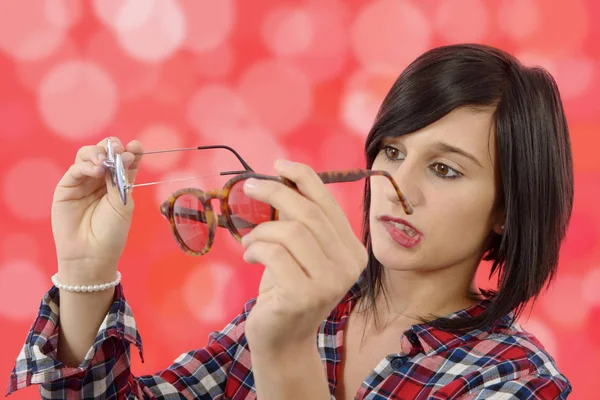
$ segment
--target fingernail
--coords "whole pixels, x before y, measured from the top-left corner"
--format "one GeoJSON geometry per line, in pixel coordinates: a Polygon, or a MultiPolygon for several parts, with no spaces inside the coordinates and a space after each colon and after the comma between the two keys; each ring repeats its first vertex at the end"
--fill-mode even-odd
{"type": "Polygon", "coordinates": [[[97,159],[100,161],[102,161],[106,159],[106,155],[104,153],[100,153],[99,155],[98,153],[97,159]]]}
{"type": "Polygon", "coordinates": [[[291,161],[284,159],[278,159],[275,164],[275,168],[281,170],[282,170],[290,166],[292,163],[291,161]]]}
{"type": "Polygon", "coordinates": [[[242,246],[246,248],[248,244],[249,240],[247,235],[242,237],[241,242],[242,246]]]}
{"type": "Polygon", "coordinates": [[[253,178],[248,178],[244,183],[244,188],[246,189],[253,190],[255,189],[262,183],[261,180],[253,178]]]}

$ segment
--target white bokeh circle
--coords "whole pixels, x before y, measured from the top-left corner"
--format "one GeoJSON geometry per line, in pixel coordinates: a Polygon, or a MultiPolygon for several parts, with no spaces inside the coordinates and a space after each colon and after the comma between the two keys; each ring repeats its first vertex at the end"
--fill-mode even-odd
{"type": "Polygon", "coordinates": [[[595,268],[590,268],[585,276],[581,282],[582,295],[587,304],[592,307],[596,306],[600,306],[600,266],[595,268]]]}
{"type": "Polygon", "coordinates": [[[54,161],[46,158],[22,158],[7,168],[4,172],[4,177],[1,195],[8,212],[25,221],[31,221],[50,220],[51,207],[54,190],[64,172],[54,161]]]}
{"type": "Polygon", "coordinates": [[[249,130],[254,131],[259,129],[259,121],[236,90],[226,84],[210,84],[199,88],[192,96],[188,104],[187,115],[187,121],[204,139],[214,143],[228,141],[238,136],[240,132],[249,130]]]}
{"type": "MultiPolygon", "coordinates": [[[[176,149],[182,147],[182,137],[178,130],[172,126],[164,123],[157,123],[145,127],[140,133],[138,139],[143,145],[146,151],[159,150],[176,149]]],[[[152,154],[143,157],[143,168],[153,171],[160,172],[165,172],[176,165],[183,156],[183,152],[182,151],[171,152],[152,154]]]]}
{"type": "Polygon", "coordinates": [[[259,119],[260,123],[274,134],[288,134],[308,119],[312,110],[313,102],[312,83],[304,72],[291,63],[275,59],[267,59],[250,65],[241,75],[239,85],[239,93],[247,105],[259,119]]]}
{"type": "Polygon", "coordinates": [[[430,18],[418,7],[410,1],[402,0],[376,0],[367,3],[360,9],[353,25],[351,35],[353,49],[356,57],[363,67],[372,70],[392,71],[398,73],[423,52],[429,49],[431,42],[432,29],[430,18]]]}
{"type": "Polygon", "coordinates": [[[112,79],[99,65],[88,61],[78,60],[67,60],[57,65],[45,75],[40,85],[38,96],[38,106],[45,123],[53,132],[65,138],[77,140],[84,138],[91,134],[96,134],[104,129],[112,122],[118,107],[119,101],[117,88],[112,79]]]}
{"type": "Polygon", "coordinates": [[[313,21],[309,13],[305,9],[285,6],[271,10],[264,20],[261,31],[261,35],[268,48],[274,53],[280,56],[288,56],[297,54],[306,50],[312,43],[315,39],[315,35],[313,21]]]}
{"type": "Polygon", "coordinates": [[[486,37],[490,30],[490,19],[485,0],[455,0],[450,2],[449,1],[441,2],[437,10],[435,18],[435,24],[438,34],[448,42],[454,43],[467,42],[484,42],[486,37]]]}
{"type": "MultiPolygon", "coordinates": [[[[222,262],[214,264],[203,264],[198,266],[191,271],[186,278],[183,290],[183,297],[192,314],[199,320],[206,323],[215,322],[221,322],[225,313],[225,306],[228,292],[238,289],[231,286],[235,281],[235,270],[229,265],[222,262]],[[202,292],[201,288],[209,284],[213,291],[213,296],[207,300],[202,292]]],[[[225,235],[230,233],[224,230],[218,233],[225,235]]]]}
{"type": "Polygon", "coordinates": [[[32,320],[37,313],[41,297],[51,286],[50,279],[45,277],[38,266],[34,265],[31,261],[22,261],[17,260],[10,261],[0,266],[0,315],[5,318],[16,321],[23,322],[32,320]]]}
{"type": "Polygon", "coordinates": [[[186,49],[200,53],[213,50],[224,44],[228,38],[233,28],[236,16],[235,11],[236,6],[233,0],[195,0],[180,2],[185,16],[187,29],[183,45],[186,49]]]}
{"type": "Polygon", "coordinates": [[[146,1],[125,2],[119,12],[114,26],[120,43],[125,51],[132,57],[141,61],[150,62],[158,62],[163,61],[170,57],[180,48],[184,41],[187,27],[185,18],[180,3],[173,0],[152,0],[146,1]]]}

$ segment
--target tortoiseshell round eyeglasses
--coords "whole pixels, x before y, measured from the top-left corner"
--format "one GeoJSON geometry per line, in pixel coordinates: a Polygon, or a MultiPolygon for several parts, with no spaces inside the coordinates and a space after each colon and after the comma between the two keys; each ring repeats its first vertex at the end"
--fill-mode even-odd
{"type": "MultiPolygon", "coordinates": [[[[197,256],[208,253],[214,241],[217,227],[226,228],[238,242],[249,232],[260,223],[278,219],[278,211],[268,204],[253,199],[245,195],[243,188],[244,181],[250,178],[277,181],[297,191],[295,183],[283,177],[266,175],[254,172],[238,153],[229,146],[215,145],[181,149],[165,150],[141,153],[145,155],[175,151],[199,150],[220,148],[231,151],[243,166],[245,170],[221,172],[221,175],[235,174],[236,176],[227,181],[222,188],[207,191],[197,188],[184,188],[173,193],[160,207],[161,214],[168,220],[175,239],[181,249],[190,255],[197,256]],[[221,214],[216,214],[212,206],[212,199],[219,199],[221,214]]],[[[366,178],[381,176],[387,178],[393,186],[406,214],[413,214],[412,206],[403,194],[394,179],[387,171],[360,169],[351,169],[335,171],[321,172],[317,174],[325,184],[357,181],[366,178]]],[[[126,173],[119,155],[113,153],[109,142],[107,146],[107,164],[113,183],[118,189],[124,204],[126,203],[128,193],[135,187],[163,183],[168,181],[132,185],[128,183],[126,173]]]]}

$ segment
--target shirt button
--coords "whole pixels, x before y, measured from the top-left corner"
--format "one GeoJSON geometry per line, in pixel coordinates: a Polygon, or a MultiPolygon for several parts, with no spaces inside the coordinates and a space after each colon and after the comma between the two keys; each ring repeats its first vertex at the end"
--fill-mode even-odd
{"type": "Polygon", "coordinates": [[[419,344],[419,340],[418,337],[415,332],[411,331],[410,330],[407,334],[407,337],[410,343],[414,345],[415,345],[419,344]]]}
{"type": "Polygon", "coordinates": [[[401,368],[404,363],[402,358],[396,358],[391,361],[391,366],[396,370],[401,368]]]}

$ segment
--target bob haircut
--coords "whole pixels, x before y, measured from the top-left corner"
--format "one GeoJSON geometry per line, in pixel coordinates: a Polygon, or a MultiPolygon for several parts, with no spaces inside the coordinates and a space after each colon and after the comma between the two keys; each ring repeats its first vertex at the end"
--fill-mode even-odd
{"type": "MultiPolygon", "coordinates": [[[[530,299],[535,299],[554,276],[557,268],[560,248],[571,214],[574,192],[572,159],[568,128],[558,88],[552,76],[542,68],[525,66],[507,52],[488,46],[477,44],[459,44],[435,48],[421,55],[402,72],[386,95],[366,140],[365,151],[367,168],[371,168],[385,137],[397,137],[417,131],[438,120],[459,106],[473,109],[492,108],[496,142],[496,184],[499,192],[494,206],[505,214],[505,235],[490,232],[482,259],[492,261],[490,277],[498,273],[498,290],[481,290],[490,302],[483,313],[473,318],[422,320],[439,329],[458,332],[489,327],[499,318],[513,311],[512,322],[520,315],[530,299]]],[[[384,270],[373,254],[369,231],[370,187],[368,179],[364,188],[362,237],[369,254],[368,264],[359,281],[362,310],[370,312],[375,310],[375,299],[381,294],[385,295],[383,284],[384,270]]]]}

